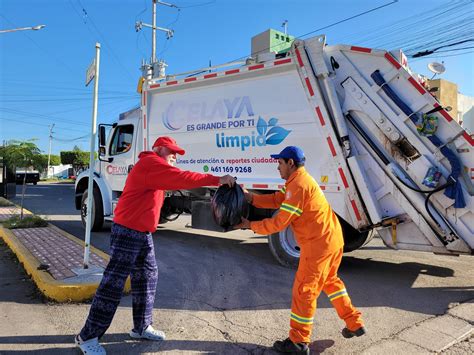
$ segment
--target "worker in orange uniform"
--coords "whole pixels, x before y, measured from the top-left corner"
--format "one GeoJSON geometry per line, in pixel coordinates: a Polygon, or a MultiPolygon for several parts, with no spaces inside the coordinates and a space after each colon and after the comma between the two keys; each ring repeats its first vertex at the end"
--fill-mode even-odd
{"type": "Polygon", "coordinates": [[[285,186],[279,191],[272,194],[258,195],[245,191],[246,200],[257,208],[280,209],[273,218],[250,222],[244,218],[235,228],[250,229],[259,234],[270,235],[291,226],[300,249],[300,259],[293,286],[289,339],[274,342],[274,349],[282,353],[309,354],[309,346],[317,300],[322,290],[325,292],[341,319],[345,321],[346,327],[341,331],[344,337],[360,336],[366,333],[360,313],[352,304],[344,284],[337,274],[342,257],[344,244],[341,227],[338,218],[331,208],[318,184],[304,168],[305,156],[301,148],[289,145],[278,154],[270,156],[278,161],[278,169],[282,178],[286,180],[285,186]]]}

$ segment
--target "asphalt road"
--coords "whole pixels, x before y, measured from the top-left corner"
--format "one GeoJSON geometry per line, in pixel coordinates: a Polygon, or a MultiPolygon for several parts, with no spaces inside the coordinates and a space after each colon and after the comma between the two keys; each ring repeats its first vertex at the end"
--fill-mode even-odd
{"type": "MultiPolygon", "coordinates": [[[[114,353],[149,353],[159,351],[174,353],[251,354],[273,353],[267,349],[275,340],[287,337],[292,284],[294,271],[281,266],[272,258],[265,238],[249,232],[237,231],[224,234],[193,230],[186,227],[189,217],[163,225],[155,235],[155,246],[160,274],[154,310],[155,324],[166,332],[169,340],[161,344],[130,342],[127,335],[131,322],[131,296],[124,297],[110,329],[103,339],[107,350],[114,353]]],[[[362,311],[369,333],[361,338],[346,340],[339,334],[343,325],[324,294],[319,298],[312,347],[313,353],[323,352],[330,354],[359,353],[384,339],[391,338],[401,331],[422,321],[444,313],[450,305],[474,298],[474,275],[472,271],[472,257],[449,257],[417,252],[393,251],[384,247],[379,239],[375,239],[369,245],[344,257],[340,272],[355,305],[362,311]]],[[[0,326],[0,351],[34,351],[38,353],[75,353],[71,348],[72,338],[80,329],[87,314],[88,306],[74,304],[62,305],[43,303],[21,272],[21,268],[8,258],[8,252],[3,246],[0,250],[0,276],[7,275],[9,287],[0,286],[0,314],[5,313],[11,322],[0,326]]],[[[24,206],[37,214],[47,215],[52,223],[79,237],[84,235],[78,213],[73,206],[74,185],[42,184],[28,187],[24,206]]],[[[109,234],[104,232],[92,234],[92,244],[104,251],[108,250],[109,234]]]]}

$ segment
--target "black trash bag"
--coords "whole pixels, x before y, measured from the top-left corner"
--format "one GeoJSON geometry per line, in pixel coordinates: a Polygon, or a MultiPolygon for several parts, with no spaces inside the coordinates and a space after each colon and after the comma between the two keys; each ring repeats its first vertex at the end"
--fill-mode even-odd
{"type": "Polygon", "coordinates": [[[211,202],[212,206],[214,219],[217,224],[224,228],[225,232],[233,228],[231,227],[242,222],[242,217],[248,218],[249,211],[249,207],[242,189],[237,183],[232,188],[227,185],[223,185],[219,187],[212,198],[211,202]]]}

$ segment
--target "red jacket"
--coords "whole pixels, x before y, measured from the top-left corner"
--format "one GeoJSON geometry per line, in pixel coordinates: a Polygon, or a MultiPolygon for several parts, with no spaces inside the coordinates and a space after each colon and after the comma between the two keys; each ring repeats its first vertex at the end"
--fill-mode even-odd
{"type": "Polygon", "coordinates": [[[154,232],[159,222],[160,212],[164,199],[164,190],[190,189],[205,186],[217,186],[219,183],[219,178],[210,174],[204,174],[181,170],[168,164],[165,160],[149,150],[139,154],[139,160],[128,175],[122,195],[120,196],[118,204],[114,212],[114,222],[129,228],[142,232],[154,232]]]}

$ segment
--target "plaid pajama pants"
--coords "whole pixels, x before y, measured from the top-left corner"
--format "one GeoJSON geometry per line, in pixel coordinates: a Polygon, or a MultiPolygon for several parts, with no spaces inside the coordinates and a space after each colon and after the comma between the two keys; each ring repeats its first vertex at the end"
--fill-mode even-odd
{"type": "Polygon", "coordinates": [[[94,297],[86,323],[80,334],[82,340],[87,340],[97,337],[101,337],[109,327],[119,304],[127,277],[131,275],[131,284],[133,303],[133,313],[134,331],[140,333],[149,325],[152,324],[152,314],[158,275],[158,270],[155,258],[153,242],[151,233],[136,231],[117,224],[113,224],[111,236],[111,258],[104,272],[103,277],[94,297]]]}

